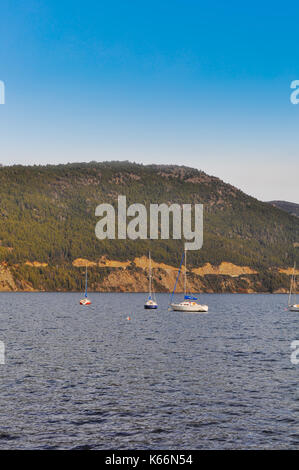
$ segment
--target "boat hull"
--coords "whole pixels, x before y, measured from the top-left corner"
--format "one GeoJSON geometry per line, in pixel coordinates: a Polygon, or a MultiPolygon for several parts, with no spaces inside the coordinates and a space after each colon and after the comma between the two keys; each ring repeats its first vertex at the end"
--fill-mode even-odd
{"type": "Polygon", "coordinates": [[[289,311],[299,312],[299,305],[292,305],[290,306],[289,307],[289,311]]]}
{"type": "Polygon", "coordinates": [[[144,309],[156,309],[159,307],[156,305],[149,305],[145,304],[144,307],[144,309]]]}
{"type": "Polygon", "coordinates": [[[87,305],[91,305],[91,301],[88,299],[81,299],[80,301],[80,305],[85,305],[83,306],[87,305]]]}
{"type": "Polygon", "coordinates": [[[194,303],[194,305],[190,304],[188,305],[178,303],[180,304],[171,304],[171,306],[172,310],[177,311],[185,312],[198,313],[203,312],[201,313],[208,312],[208,306],[194,303]]]}

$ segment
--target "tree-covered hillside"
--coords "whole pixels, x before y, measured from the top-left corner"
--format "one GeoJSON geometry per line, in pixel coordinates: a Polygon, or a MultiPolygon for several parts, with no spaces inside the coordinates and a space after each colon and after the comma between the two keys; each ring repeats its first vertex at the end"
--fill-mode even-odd
{"type": "Polygon", "coordinates": [[[299,217],[299,204],[294,203],[286,201],[270,201],[269,204],[270,204],[289,213],[290,214],[299,217]]]}
{"type": "Polygon", "coordinates": [[[125,162],[90,163],[38,166],[13,166],[0,168],[0,260],[12,265],[36,260],[53,265],[69,265],[78,257],[96,260],[105,254],[109,259],[130,260],[143,255],[150,249],[155,260],[176,266],[182,253],[182,241],[164,240],[150,241],[142,240],[130,241],[108,240],[100,241],[95,236],[95,209],[98,204],[105,202],[116,204],[118,195],[126,195],[128,204],[140,202],[147,206],[151,203],[202,203],[204,207],[204,243],[201,251],[192,251],[189,255],[190,265],[200,266],[207,262],[217,265],[224,261],[260,269],[291,266],[296,258],[299,265],[299,255],[294,246],[299,240],[299,220],[286,212],[248,196],[236,188],[200,171],[185,167],[152,165],[146,166],[125,162]]]}

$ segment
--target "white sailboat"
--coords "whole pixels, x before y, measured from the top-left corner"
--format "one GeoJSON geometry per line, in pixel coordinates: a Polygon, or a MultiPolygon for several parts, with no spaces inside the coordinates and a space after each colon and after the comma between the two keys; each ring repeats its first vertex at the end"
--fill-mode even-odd
{"type": "Polygon", "coordinates": [[[155,294],[152,288],[152,277],[151,260],[151,256],[149,251],[149,291],[148,298],[144,305],[144,308],[147,309],[157,309],[158,306],[155,298],[155,294]]]}
{"type": "Polygon", "coordinates": [[[291,278],[290,289],[288,301],[288,309],[291,311],[299,312],[299,305],[296,301],[296,264],[295,262],[293,272],[291,278]]]}
{"type": "Polygon", "coordinates": [[[85,280],[85,289],[84,298],[80,300],[80,305],[90,305],[91,303],[91,302],[87,297],[87,265],[86,263],[85,280]]]}
{"type": "MultiPolygon", "coordinates": [[[[184,255],[185,261],[184,284],[184,300],[179,303],[174,303],[170,302],[170,307],[175,311],[190,312],[197,313],[204,312],[208,312],[208,306],[200,304],[196,302],[197,298],[191,295],[187,295],[187,254],[185,249],[184,255]]],[[[178,275],[175,286],[176,288],[177,281],[180,273],[181,265],[180,267],[178,275]]],[[[172,297],[175,291],[175,287],[172,295],[172,297]]],[[[181,264],[182,266],[182,261],[181,264]]]]}

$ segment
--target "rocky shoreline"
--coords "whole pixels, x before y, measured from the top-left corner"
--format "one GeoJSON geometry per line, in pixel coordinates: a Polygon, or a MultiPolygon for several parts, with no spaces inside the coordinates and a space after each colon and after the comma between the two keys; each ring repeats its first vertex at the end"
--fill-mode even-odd
{"type": "MultiPolygon", "coordinates": [[[[82,292],[85,266],[88,265],[89,281],[89,290],[97,292],[147,292],[148,280],[148,262],[146,257],[136,258],[132,261],[121,261],[111,260],[104,257],[96,261],[79,258],[73,261],[72,265],[53,266],[35,261],[10,266],[5,263],[0,264],[0,292],[41,292],[45,291],[76,292],[82,292]]],[[[290,276],[292,272],[292,268],[275,268],[265,271],[259,271],[246,266],[238,266],[231,263],[223,262],[218,267],[207,263],[203,266],[191,268],[188,272],[188,291],[199,293],[288,293],[289,289],[290,276]]],[[[177,275],[177,268],[166,264],[153,261],[153,283],[155,291],[168,293],[172,291],[177,275]]],[[[181,276],[177,285],[177,292],[183,292],[183,280],[181,276]]]]}

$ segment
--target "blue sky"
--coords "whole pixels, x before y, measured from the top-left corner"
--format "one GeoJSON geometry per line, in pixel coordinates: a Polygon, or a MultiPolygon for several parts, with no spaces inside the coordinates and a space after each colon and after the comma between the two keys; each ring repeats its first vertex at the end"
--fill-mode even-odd
{"type": "Polygon", "coordinates": [[[145,163],[174,163],[192,166],[219,177],[261,200],[282,199],[299,203],[298,179],[299,171],[298,143],[299,105],[290,104],[290,82],[299,78],[299,5],[294,2],[256,2],[222,1],[206,2],[191,0],[152,1],[34,0],[1,0],[0,59],[0,78],[6,85],[6,104],[0,106],[0,161],[4,164],[41,164],[80,161],[124,159],[145,163]]]}

